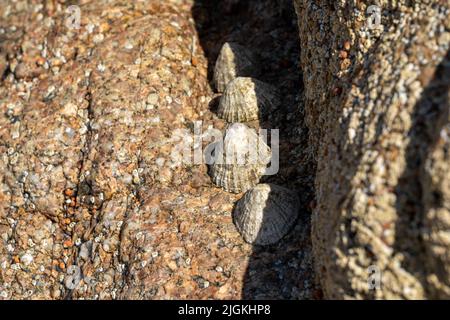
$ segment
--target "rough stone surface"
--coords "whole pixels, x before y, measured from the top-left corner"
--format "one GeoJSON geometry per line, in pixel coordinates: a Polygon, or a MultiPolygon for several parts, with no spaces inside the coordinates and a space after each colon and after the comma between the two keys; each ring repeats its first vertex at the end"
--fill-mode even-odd
{"type": "Polygon", "coordinates": [[[450,32],[449,1],[377,1],[381,14],[381,28],[370,28],[371,16],[368,1],[318,1],[296,0],[301,46],[301,63],[304,75],[306,121],[310,130],[310,141],[317,164],[315,184],[317,206],[312,215],[312,239],[317,278],[321,284],[326,298],[449,298],[450,206],[448,138],[450,73],[449,54],[450,32]],[[381,275],[381,286],[375,291],[368,285],[370,267],[381,275]]]}

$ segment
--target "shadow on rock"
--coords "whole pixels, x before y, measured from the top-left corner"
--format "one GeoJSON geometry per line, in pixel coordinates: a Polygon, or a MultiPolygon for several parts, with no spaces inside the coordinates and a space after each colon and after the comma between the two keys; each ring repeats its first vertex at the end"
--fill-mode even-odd
{"type": "Polygon", "coordinates": [[[443,283],[449,286],[449,280],[445,270],[445,256],[437,256],[429,247],[440,245],[444,247],[444,243],[431,243],[424,239],[424,233],[435,231],[439,228],[445,230],[445,223],[438,220],[443,218],[436,217],[431,221],[427,215],[427,211],[443,206],[439,186],[434,186],[427,165],[430,158],[441,137],[444,126],[448,125],[450,80],[449,81],[450,67],[450,50],[436,69],[435,73],[424,90],[420,99],[414,107],[412,118],[412,126],[408,134],[410,138],[405,154],[406,166],[395,191],[397,197],[396,206],[398,217],[395,227],[396,235],[394,247],[395,251],[404,253],[405,258],[402,267],[417,278],[427,291],[426,295],[434,299],[447,295],[444,291],[440,292],[427,284],[427,275],[434,274],[443,283]],[[426,203],[426,199],[431,200],[426,203]]]}
{"type": "MultiPolygon", "coordinates": [[[[244,46],[258,56],[259,71],[257,79],[276,87],[280,95],[280,104],[276,111],[264,116],[256,125],[250,123],[250,126],[268,129],[279,129],[279,170],[276,174],[265,176],[261,182],[272,183],[294,190],[299,195],[301,206],[298,220],[289,234],[276,244],[265,246],[254,246],[243,281],[242,298],[247,299],[299,299],[316,297],[321,294],[314,290],[310,233],[310,206],[313,202],[314,164],[309,155],[307,140],[308,132],[304,123],[303,104],[301,100],[302,76],[299,64],[300,51],[298,38],[297,19],[291,0],[269,0],[257,1],[229,0],[217,2],[205,0],[196,0],[192,11],[201,46],[208,60],[208,78],[213,89],[213,77],[214,67],[220,50],[225,42],[234,42],[244,46]]],[[[217,112],[218,97],[210,105],[211,111],[217,112]]],[[[263,99],[257,94],[258,106],[263,99]]]]}

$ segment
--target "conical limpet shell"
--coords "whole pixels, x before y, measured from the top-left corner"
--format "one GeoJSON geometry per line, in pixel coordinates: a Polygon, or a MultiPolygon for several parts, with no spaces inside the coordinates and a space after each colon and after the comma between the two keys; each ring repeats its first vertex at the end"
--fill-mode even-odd
{"type": "Polygon", "coordinates": [[[243,124],[239,123],[234,123],[228,129],[223,144],[217,144],[215,151],[215,161],[210,167],[210,175],[214,183],[226,191],[235,193],[244,192],[257,184],[264,173],[267,166],[271,158],[271,153],[270,149],[264,141],[257,135],[255,130],[249,128],[243,124]]]}
{"type": "Polygon", "coordinates": [[[238,202],[233,213],[233,220],[238,230],[246,242],[259,245],[267,245],[276,243],[288,233],[295,223],[299,213],[300,201],[298,195],[294,192],[286,188],[272,184],[260,184],[249,190],[238,202]]]}
{"type": "Polygon", "coordinates": [[[238,193],[246,191],[254,186],[259,183],[260,179],[263,174],[265,169],[260,166],[241,166],[225,164],[223,165],[212,165],[210,173],[214,184],[223,188],[226,192],[238,193]]]}
{"type": "Polygon", "coordinates": [[[229,122],[246,122],[261,119],[278,107],[280,103],[280,97],[274,87],[259,80],[248,77],[237,77],[228,84],[223,95],[222,95],[217,113],[223,119],[229,122]]]}
{"type": "Polygon", "coordinates": [[[225,89],[228,83],[239,76],[256,76],[258,73],[258,68],[255,61],[256,59],[252,53],[244,47],[235,43],[225,43],[222,47],[215,65],[214,74],[214,79],[213,79],[215,87],[218,92],[224,92],[225,89]]]}

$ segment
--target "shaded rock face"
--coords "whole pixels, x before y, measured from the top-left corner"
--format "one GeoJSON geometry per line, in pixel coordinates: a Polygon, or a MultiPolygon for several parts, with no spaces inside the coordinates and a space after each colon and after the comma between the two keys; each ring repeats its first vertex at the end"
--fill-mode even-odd
{"type": "Polygon", "coordinates": [[[450,82],[450,15],[448,1],[377,1],[381,14],[380,27],[373,26],[373,12],[368,1],[316,1],[294,0],[299,20],[301,48],[301,63],[304,73],[306,120],[310,130],[310,139],[317,165],[315,184],[317,205],[312,216],[312,239],[317,277],[327,298],[450,298],[450,217],[449,104],[450,82]]]}

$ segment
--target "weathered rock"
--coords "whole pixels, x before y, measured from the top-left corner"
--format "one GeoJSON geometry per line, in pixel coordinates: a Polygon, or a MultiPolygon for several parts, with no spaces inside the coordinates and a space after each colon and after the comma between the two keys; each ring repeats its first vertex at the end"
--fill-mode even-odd
{"type": "MultiPolygon", "coordinates": [[[[177,164],[171,153],[178,143],[173,134],[177,129],[186,134],[191,122],[202,119],[205,126],[211,125],[207,102],[212,94],[207,80],[206,61],[199,49],[193,53],[192,40],[197,36],[190,22],[192,2],[168,1],[133,4],[114,2],[80,5],[82,16],[80,28],[72,30],[65,25],[65,7],[10,4],[10,15],[0,22],[7,32],[0,52],[8,52],[9,62],[17,72],[9,74],[0,86],[0,264],[0,299],[39,298],[43,299],[78,298],[96,299],[173,297],[188,298],[214,297],[217,287],[202,291],[192,278],[192,274],[207,274],[211,263],[220,264],[213,247],[209,251],[215,258],[191,248],[207,247],[216,242],[242,241],[232,228],[224,229],[233,223],[230,215],[208,216],[203,212],[210,198],[221,192],[190,186],[193,176],[208,180],[205,165],[200,165],[193,171],[189,165],[177,164]],[[45,72],[37,78],[30,67],[42,62],[45,72]],[[23,33],[17,36],[9,30],[12,25],[23,28],[23,33]],[[200,254],[207,263],[197,263],[200,254]],[[178,225],[184,222],[184,226],[180,235],[178,225]],[[38,13],[51,21],[43,22],[38,13]],[[196,261],[197,265],[193,268],[190,261],[196,261]],[[193,229],[193,225],[206,228],[193,229]]],[[[243,271],[211,276],[211,282],[224,283],[229,280],[230,285],[222,290],[222,297],[234,297],[242,291],[241,273],[246,270],[243,264],[243,271]]],[[[252,248],[248,247],[226,256],[248,256],[252,248]]],[[[222,211],[231,212],[232,198],[221,205],[222,211]]],[[[0,10],[3,14],[6,4],[2,1],[0,10]]],[[[228,271],[232,262],[223,263],[228,271]]]]}
{"type": "Polygon", "coordinates": [[[449,298],[450,207],[448,146],[450,10],[448,1],[377,1],[382,14],[381,24],[377,27],[376,13],[367,1],[342,1],[338,2],[295,0],[302,50],[301,59],[304,74],[306,119],[310,130],[310,140],[317,163],[316,183],[316,206],[312,219],[312,233],[317,276],[327,298],[449,298]],[[369,282],[380,275],[381,285],[373,290],[369,282]],[[371,270],[377,273],[369,276],[371,270]]]}
{"type": "MultiPolygon", "coordinates": [[[[431,98],[438,103],[432,107],[438,107],[439,113],[428,122],[430,126],[429,138],[433,138],[426,153],[420,176],[421,185],[423,192],[422,196],[423,208],[423,228],[422,235],[425,247],[426,267],[429,272],[427,279],[428,288],[431,297],[442,298],[450,298],[450,181],[450,124],[449,95],[438,91],[431,98]]],[[[445,61],[448,66],[440,68],[438,78],[441,82],[432,90],[440,90],[449,92],[450,74],[450,68],[447,64],[450,60],[450,54],[445,61]]]]}
{"type": "Polygon", "coordinates": [[[3,77],[3,76],[5,72],[8,67],[8,66],[5,54],[1,53],[0,54],[0,78],[3,77]]]}

